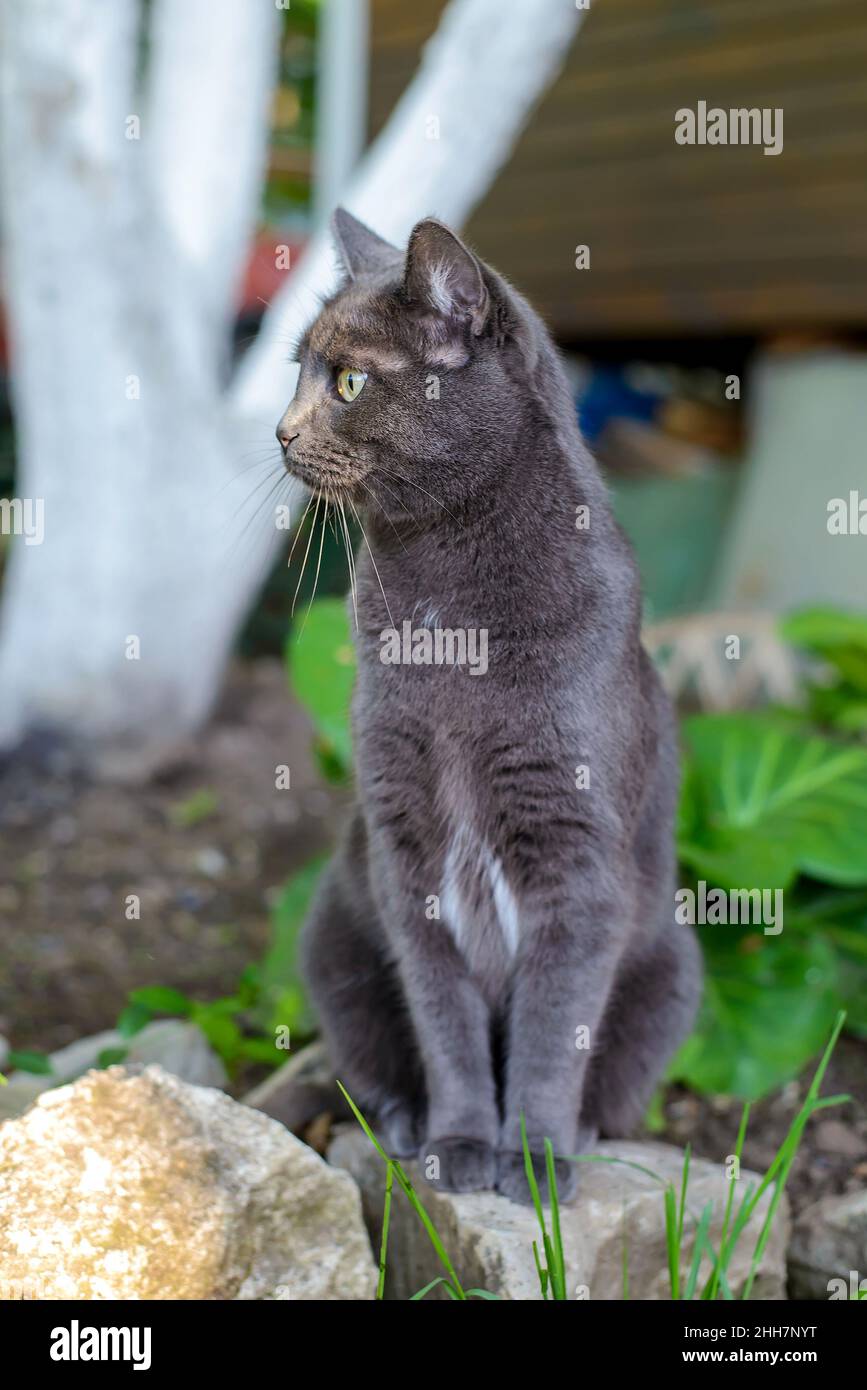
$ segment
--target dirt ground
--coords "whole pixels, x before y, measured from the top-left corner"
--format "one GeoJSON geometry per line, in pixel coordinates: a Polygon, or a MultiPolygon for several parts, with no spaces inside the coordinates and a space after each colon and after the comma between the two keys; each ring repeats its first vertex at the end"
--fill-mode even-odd
{"type": "MultiPolygon", "coordinates": [[[[203,1001],[230,993],[245,965],[260,958],[267,946],[269,901],[295,868],[330,843],[340,812],[340,796],[321,782],[310,759],[308,722],[288,695],[279,662],[264,660],[234,669],[213,721],[173,770],[146,786],[88,784],[69,765],[61,749],[45,747],[33,759],[0,769],[0,1032],[17,1048],[47,1051],[114,1024],[130,990],[147,984],[174,986],[203,1001]],[[127,921],[124,904],[129,893],[141,897],[141,919],[127,921]],[[291,768],[291,790],[275,789],[276,764],[291,768]]],[[[867,1044],[843,1038],[829,1070],[824,1093],[849,1092],[853,1103],[823,1112],[812,1121],[789,1184],[796,1210],[824,1195],[867,1186],[867,1044]]],[[[734,1148],[740,1104],[725,1098],[701,1098],[671,1086],[664,1097],[665,1129],[655,1137],[692,1145],[695,1153],[721,1162],[734,1148]]],[[[770,1163],[806,1088],[808,1077],[754,1107],[744,1155],[747,1165],[763,1170],[770,1163]]]]}

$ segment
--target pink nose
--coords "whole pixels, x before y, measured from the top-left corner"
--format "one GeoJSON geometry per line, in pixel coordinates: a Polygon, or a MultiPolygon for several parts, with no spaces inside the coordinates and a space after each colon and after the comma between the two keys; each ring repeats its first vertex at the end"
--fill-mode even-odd
{"type": "Polygon", "coordinates": [[[276,434],[277,438],[284,453],[287,453],[289,447],[298,436],[298,432],[292,433],[285,427],[281,425],[277,427],[276,434]]]}

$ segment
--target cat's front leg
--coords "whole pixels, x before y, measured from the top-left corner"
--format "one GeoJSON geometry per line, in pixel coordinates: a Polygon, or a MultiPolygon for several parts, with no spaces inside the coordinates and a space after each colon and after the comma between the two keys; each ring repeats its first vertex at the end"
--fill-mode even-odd
{"type": "Polygon", "coordinates": [[[500,1124],[491,1052],[489,1010],[446,924],[427,917],[425,907],[430,888],[414,864],[394,856],[382,856],[377,877],[382,886],[380,909],[388,929],[404,995],[418,1041],[427,1091],[427,1133],[418,1158],[426,1180],[447,1191],[471,1191],[494,1188],[496,1177],[496,1153],[500,1124]]]}
{"type": "Polygon", "coordinates": [[[548,1200],[543,1141],[550,1139],[556,1156],[555,1169],[559,1196],[565,1200],[576,1191],[579,1166],[565,1157],[592,1145],[596,1136],[579,1133],[578,1125],[588,1060],[599,1033],[600,1024],[627,933],[629,888],[618,882],[603,855],[585,855],[580,870],[547,874],[544,882],[533,884],[523,905],[522,937],[515,968],[508,1020],[505,1099],[498,1158],[498,1191],[515,1201],[530,1201],[521,1137],[522,1116],[543,1200],[548,1200]]]}

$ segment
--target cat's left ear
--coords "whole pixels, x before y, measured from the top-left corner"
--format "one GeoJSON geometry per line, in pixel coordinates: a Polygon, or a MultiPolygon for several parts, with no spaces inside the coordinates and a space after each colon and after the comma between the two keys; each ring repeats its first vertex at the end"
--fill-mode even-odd
{"type": "Polygon", "coordinates": [[[425,219],[416,225],[410,237],[406,261],[404,289],[408,299],[445,318],[470,323],[475,335],[481,334],[488,314],[489,298],[478,260],[457,236],[442,223],[434,219],[425,219]]]}
{"type": "Polygon", "coordinates": [[[359,275],[384,269],[399,264],[400,252],[394,246],[376,233],[342,207],[337,207],[332,219],[332,231],[339,254],[351,279],[355,280],[359,275]]]}

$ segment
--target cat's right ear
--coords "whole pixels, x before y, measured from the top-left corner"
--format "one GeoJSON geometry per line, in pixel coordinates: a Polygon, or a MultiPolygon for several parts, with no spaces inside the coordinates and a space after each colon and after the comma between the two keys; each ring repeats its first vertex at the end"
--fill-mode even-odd
{"type": "Polygon", "coordinates": [[[475,335],[482,333],[489,309],[489,297],[478,260],[455,233],[437,219],[427,218],[416,224],[410,237],[407,253],[404,288],[410,302],[418,304],[446,321],[469,322],[475,335]]]}
{"type": "Polygon", "coordinates": [[[333,216],[331,226],[338,252],[345,268],[351,279],[355,280],[361,274],[370,273],[396,265],[401,258],[398,250],[343,208],[339,206],[333,216]]]}

